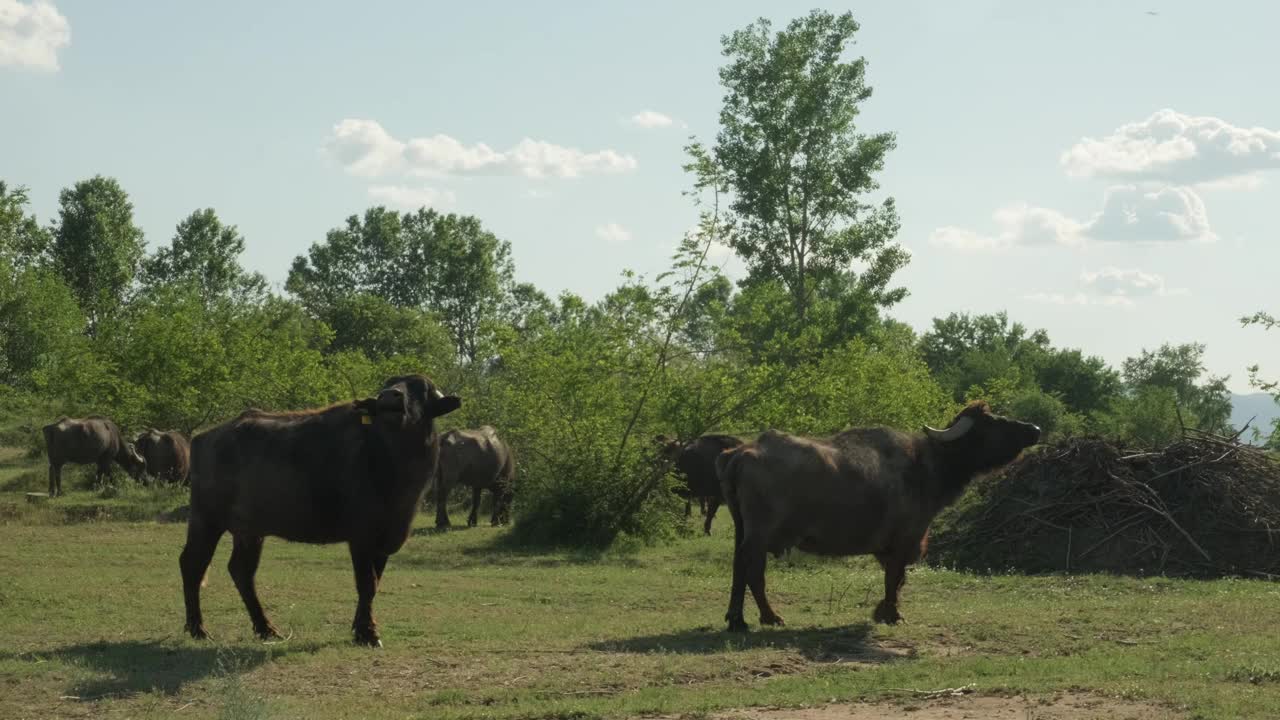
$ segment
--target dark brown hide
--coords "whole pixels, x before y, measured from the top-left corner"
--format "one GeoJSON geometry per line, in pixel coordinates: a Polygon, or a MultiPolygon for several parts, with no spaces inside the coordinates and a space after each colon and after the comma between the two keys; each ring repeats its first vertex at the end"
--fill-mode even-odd
{"type": "Polygon", "coordinates": [[[443,528],[450,526],[447,510],[448,493],[459,484],[472,487],[472,503],[467,526],[476,526],[478,519],[478,510],[483,490],[491,491],[493,506],[491,524],[495,526],[509,521],[509,507],[514,494],[515,464],[511,450],[498,436],[494,427],[486,425],[474,430],[453,430],[442,435],[435,493],[436,509],[436,527],[443,528]]]}
{"type": "Polygon", "coordinates": [[[135,438],[135,445],[138,452],[144,460],[147,474],[165,482],[180,482],[185,484],[188,478],[190,463],[190,443],[184,435],[175,431],[162,432],[155,429],[150,429],[135,438]]]}
{"type": "Polygon", "coordinates": [[[665,455],[673,464],[677,474],[683,482],[683,487],[676,492],[686,499],[686,517],[691,513],[691,500],[697,498],[705,516],[704,533],[709,535],[714,518],[722,501],[722,493],[715,463],[717,457],[723,452],[744,444],[741,439],[733,436],[720,434],[706,434],[686,443],[677,440],[669,441],[662,436],[655,438],[665,455]]]}
{"type": "Polygon", "coordinates": [[[957,499],[974,476],[1012,462],[1023,449],[1038,442],[1040,431],[1036,426],[992,414],[986,404],[976,403],[961,411],[946,431],[928,429],[922,434],[908,434],[885,428],[852,429],[826,439],[810,439],[772,431],[716,459],[725,498],[735,522],[735,547],[732,592],[727,619],[730,630],[744,630],[743,608],[745,589],[750,587],[759,609],[762,624],[783,624],[768,602],[765,591],[766,552],[778,555],[791,548],[827,556],[874,555],[885,570],[885,595],[872,616],[877,622],[895,623],[901,619],[896,606],[907,566],[921,558],[929,525],[938,512],[957,499]]]}
{"type": "Polygon", "coordinates": [[[138,478],[144,467],[144,462],[133,446],[125,440],[118,427],[112,420],[97,415],[81,419],[62,417],[57,421],[42,428],[49,462],[49,493],[50,497],[62,494],[61,469],[65,463],[97,465],[96,482],[100,484],[110,477],[111,463],[116,461],[131,477],[138,478]]]}
{"type": "Polygon", "coordinates": [[[228,569],[260,638],[279,637],[263,611],[254,584],[265,536],[273,536],[292,541],[321,544],[344,542],[349,546],[359,598],[352,626],[357,643],[380,646],[371,605],[387,561],[407,540],[420,498],[434,473],[439,446],[433,420],[460,407],[457,396],[443,396],[425,376],[411,375],[389,379],[374,398],[308,411],[277,414],[253,410],[196,436],[192,444],[191,505],[187,541],[180,557],[188,631],[194,638],[207,638],[200,606],[200,584],[222,534],[229,531],[234,539],[228,569]]]}

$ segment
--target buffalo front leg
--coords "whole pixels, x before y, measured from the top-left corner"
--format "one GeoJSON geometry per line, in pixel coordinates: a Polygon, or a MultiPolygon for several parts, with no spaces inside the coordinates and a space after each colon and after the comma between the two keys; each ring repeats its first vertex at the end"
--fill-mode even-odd
{"type": "Polygon", "coordinates": [[[55,497],[60,494],[61,465],[50,464],[49,469],[49,489],[48,493],[50,497],[55,497]]]}
{"type": "Polygon", "coordinates": [[[372,605],[379,581],[377,555],[349,544],[358,598],[358,602],[352,625],[355,643],[372,647],[382,647],[378,634],[372,611],[372,605]]]}
{"type": "Polygon", "coordinates": [[[903,559],[884,554],[876,554],[877,559],[884,570],[885,594],[884,598],[876,607],[873,614],[873,621],[881,623],[894,625],[903,620],[898,610],[898,602],[901,589],[905,582],[905,573],[907,562],[903,559]]]}
{"type": "Polygon", "coordinates": [[[195,639],[206,639],[210,636],[204,628],[200,602],[200,587],[219,540],[224,531],[220,528],[211,527],[197,515],[193,514],[188,523],[187,541],[181,553],[179,561],[183,585],[186,614],[186,629],[195,639]]]}
{"type": "Polygon", "coordinates": [[[478,511],[481,500],[483,490],[478,486],[472,487],[472,502],[470,512],[468,518],[468,527],[476,527],[478,520],[478,511]]]}
{"type": "Polygon", "coordinates": [[[282,636],[268,620],[256,591],[255,577],[260,561],[264,541],[264,537],[233,535],[233,548],[227,567],[249,615],[255,632],[262,640],[277,639],[282,636]]]}
{"type": "Polygon", "coordinates": [[[704,535],[711,535],[712,523],[719,508],[721,503],[720,497],[712,497],[705,500],[706,504],[706,515],[704,525],[704,535]]]}

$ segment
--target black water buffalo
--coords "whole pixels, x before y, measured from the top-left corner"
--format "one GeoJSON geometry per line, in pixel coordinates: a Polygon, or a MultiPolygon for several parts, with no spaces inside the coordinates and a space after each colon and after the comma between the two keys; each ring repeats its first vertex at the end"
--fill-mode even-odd
{"type": "Polygon", "coordinates": [[[426,376],[410,375],[388,379],[375,397],[320,409],[295,412],[265,412],[253,410],[196,436],[192,444],[191,503],[187,540],[180,559],[186,609],[186,629],[194,638],[207,638],[200,606],[200,585],[222,533],[232,533],[233,547],[227,567],[260,638],[279,636],[265,614],[254,585],[265,536],[313,544],[348,543],[359,600],[352,625],[356,643],[381,646],[371,606],[388,558],[406,542],[421,497],[435,471],[439,442],[433,420],[460,407],[459,397],[442,395],[426,376]]]}
{"type": "Polygon", "coordinates": [[[175,431],[162,432],[155,429],[149,429],[136,437],[134,444],[139,454],[144,460],[147,474],[163,481],[187,483],[190,466],[190,443],[184,435],[175,431]]]}
{"type": "Polygon", "coordinates": [[[90,416],[85,418],[63,418],[42,428],[49,464],[49,493],[51,497],[62,494],[61,477],[62,466],[67,463],[80,464],[93,464],[97,466],[96,482],[100,484],[109,477],[113,461],[123,467],[130,476],[136,479],[143,472],[144,462],[131,443],[127,442],[116,424],[110,419],[99,416],[90,416]]]}
{"type": "Polygon", "coordinates": [[[494,427],[486,425],[474,430],[452,430],[442,435],[435,491],[436,509],[436,527],[441,528],[450,526],[447,510],[448,495],[453,488],[460,484],[472,487],[472,503],[468,521],[469,526],[476,526],[482,492],[489,489],[493,499],[492,526],[509,521],[509,507],[514,493],[515,463],[512,451],[498,436],[494,427]]]}
{"type": "Polygon", "coordinates": [[[975,475],[1003,466],[1040,439],[1037,426],[992,414],[985,403],[973,403],[960,412],[945,431],[925,426],[923,434],[908,434],[885,428],[850,429],[827,439],[809,439],[772,431],[716,459],[723,491],[735,523],[735,547],[731,598],[726,618],[730,630],[746,630],[743,612],[745,588],[750,587],[765,625],[784,624],[771,607],[765,593],[766,551],[778,555],[790,548],[827,556],[874,554],[884,570],[886,594],[873,613],[874,621],[892,624],[901,620],[897,605],[907,566],[924,556],[929,525],[938,512],[957,499],[975,475]]]}
{"type": "Polygon", "coordinates": [[[697,498],[705,516],[704,533],[709,535],[714,518],[722,502],[722,493],[715,463],[717,457],[726,450],[736,448],[744,443],[741,439],[730,435],[716,434],[705,434],[691,441],[668,440],[663,436],[657,436],[656,441],[683,481],[685,486],[677,491],[686,501],[686,516],[690,515],[692,498],[697,498]]]}

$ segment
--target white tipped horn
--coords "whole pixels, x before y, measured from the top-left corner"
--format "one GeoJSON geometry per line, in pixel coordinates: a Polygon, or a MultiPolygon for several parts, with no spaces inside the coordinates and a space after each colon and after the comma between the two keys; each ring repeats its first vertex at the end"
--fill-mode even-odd
{"type": "Polygon", "coordinates": [[[940,442],[948,442],[956,440],[963,436],[973,427],[974,421],[971,417],[963,416],[958,419],[948,428],[944,430],[939,430],[926,425],[924,428],[925,433],[931,438],[940,442]]]}

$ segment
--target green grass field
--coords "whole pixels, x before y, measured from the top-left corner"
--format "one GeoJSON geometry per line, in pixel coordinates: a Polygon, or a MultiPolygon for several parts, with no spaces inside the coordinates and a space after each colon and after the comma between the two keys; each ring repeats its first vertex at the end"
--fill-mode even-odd
{"type": "Polygon", "coordinates": [[[750,706],[791,707],[857,700],[909,704],[916,690],[972,685],[980,695],[1068,690],[1154,702],[1176,717],[1233,719],[1280,717],[1280,585],[1262,581],[1177,581],[1159,578],[980,576],[920,568],[910,574],[902,608],[908,624],[892,628],[867,624],[882,584],[877,568],[865,559],[823,561],[797,554],[791,561],[771,562],[769,578],[774,603],[790,625],[736,636],[722,632],[731,554],[731,519],[723,513],[713,537],[691,537],[663,547],[623,549],[600,555],[553,551],[517,552],[502,544],[503,531],[487,527],[436,534],[424,513],[416,535],[390,563],[374,608],[386,647],[373,651],[351,645],[349,626],[356,598],[345,547],[306,547],[269,539],[257,580],[269,614],[288,639],[271,645],[257,641],[224,566],[231,547],[224,537],[204,591],[206,622],[216,641],[200,644],[185,637],[178,561],[185,525],[142,518],[183,502],[180,493],[140,491],[106,502],[84,491],[42,506],[26,504],[21,491],[42,473],[32,462],[6,454],[0,465],[0,656],[0,718],[92,717],[295,718],[362,717],[482,718],[703,717],[720,709],[750,706]],[[108,512],[89,522],[59,509],[119,501],[145,510],[108,512]]]}

